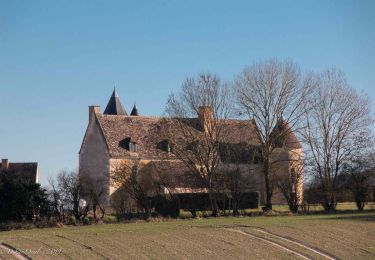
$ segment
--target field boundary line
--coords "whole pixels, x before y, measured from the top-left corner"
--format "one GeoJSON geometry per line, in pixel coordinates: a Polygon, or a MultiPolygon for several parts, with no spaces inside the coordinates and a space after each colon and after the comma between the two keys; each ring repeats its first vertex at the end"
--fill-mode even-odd
{"type": "Polygon", "coordinates": [[[71,238],[61,235],[57,235],[59,234],[55,235],[60,238],[68,240],[73,242],[84,247],[85,248],[92,251],[93,252],[102,257],[105,259],[111,259],[107,257],[96,250],[91,246],[89,246],[85,244],[71,238]]]}
{"type": "Polygon", "coordinates": [[[269,232],[259,228],[252,228],[254,231],[266,234],[271,235],[288,242],[293,243],[299,246],[309,250],[326,258],[332,260],[336,260],[339,259],[335,257],[330,255],[329,254],[322,251],[313,247],[308,246],[295,240],[278,235],[272,232],[269,232]]]}
{"type": "Polygon", "coordinates": [[[18,259],[21,260],[32,260],[32,258],[27,255],[11,245],[7,243],[3,242],[0,243],[0,248],[1,248],[7,252],[8,252],[18,259]]]}
{"type": "Polygon", "coordinates": [[[271,244],[276,247],[283,249],[283,250],[300,257],[300,258],[308,260],[312,260],[314,258],[311,258],[302,254],[283,245],[268,239],[257,236],[240,230],[229,228],[224,228],[229,231],[234,232],[247,236],[260,240],[267,243],[271,244]]]}

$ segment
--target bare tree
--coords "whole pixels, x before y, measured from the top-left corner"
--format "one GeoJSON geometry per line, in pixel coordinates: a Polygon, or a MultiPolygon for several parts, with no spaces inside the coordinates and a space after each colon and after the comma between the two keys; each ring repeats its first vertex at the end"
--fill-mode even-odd
{"type": "Polygon", "coordinates": [[[151,211],[149,197],[149,192],[153,190],[155,186],[153,181],[152,174],[148,169],[147,166],[141,165],[141,159],[136,159],[132,161],[125,161],[119,164],[115,169],[111,177],[113,184],[120,188],[144,210],[148,219],[151,215],[151,211]]]}
{"type": "Polygon", "coordinates": [[[63,221],[63,218],[64,216],[60,206],[61,206],[61,204],[60,195],[56,184],[53,178],[50,177],[48,181],[51,188],[50,195],[54,213],[58,220],[59,221],[63,221]]]}
{"type": "Polygon", "coordinates": [[[302,108],[311,91],[312,86],[312,82],[309,76],[303,79],[299,70],[292,62],[280,62],[276,60],[268,60],[270,61],[256,63],[250,67],[245,69],[237,78],[235,82],[235,87],[237,92],[239,107],[242,113],[255,123],[258,129],[258,133],[261,144],[260,147],[262,157],[266,196],[266,204],[265,209],[272,209],[272,185],[270,177],[270,172],[273,152],[278,146],[277,144],[295,128],[296,123],[302,116],[302,108]],[[274,134],[278,125],[286,123],[289,126],[283,131],[279,131],[278,134],[274,134]]]}
{"type": "Polygon", "coordinates": [[[233,215],[240,215],[239,206],[241,202],[243,193],[255,190],[259,182],[255,176],[255,172],[259,170],[260,155],[258,147],[245,142],[246,138],[243,136],[243,142],[235,143],[222,143],[220,146],[221,159],[223,163],[221,170],[222,174],[219,175],[217,179],[218,185],[218,193],[226,193],[231,199],[230,201],[233,205],[229,205],[233,210],[233,215]]]}
{"type": "Polygon", "coordinates": [[[214,183],[215,175],[219,174],[218,166],[220,165],[219,143],[225,141],[226,135],[226,120],[230,117],[232,103],[230,99],[232,96],[228,87],[222,83],[217,75],[209,74],[200,74],[195,78],[187,78],[184,82],[180,93],[176,95],[172,93],[169,97],[165,110],[168,117],[168,121],[162,131],[165,138],[173,147],[173,155],[182,162],[188,168],[190,172],[208,191],[210,199],[212,211],[212,215],[218,215],[218,208],[214,194],[214,183]],[[196,118],[198,114],[199,121],[198,125],[192,118],[196,118]]]}
{"type": "Polygon", "coordinates": [[[374,168],[374,157],[363,156],[363,157],[357,156],[349,162],[344,162],[343,167],[342,173],[345,180],[344,187],[351,191],[352,195],[357,207],[358,211],[363,211],[367,198],[369,194],[370,185],[369,181],[371,176],[371,174],[374,168]]]}
{"type": "Polygon", "coordinates": [[[64,170],[58,174],[57,179],[57,188],[64,206],[68,209],[72,211],[77,220],[80,218],[79,201],[80,200],[81,184],[76,171],[69,172],[64,170]]]}
{"type": "Polygon", "coordinates": [[[91,206],[95,221],[98,221],[97,214],[98,207],[101,213],[100,219],[103,219],[105,215],[105,212],[108,195],[108,191],[106,188],[107,181],[104,178],[91,176],[82,174],[80,177],[80,182],[82,186],[82,197],[86,199],[87,205],[85,211],[87,212],[83,215],[86,215],[91,206]]]}
{"type": "Polygon", "coordinates": [[[312,97],[308,101],[310,108],[306,109],[303,123],[306,127],[300,130],[303,140],[307,145],[307,168],[311,174],[319,180],[323,199],[322,204],[326,211],[334,211],[336,206],[337,180],[344,161],[350,161],[353,156],[369,145],[367,134],[372,123],[372,119],[370,115],[370,99],[365,95],[360,95],[352,88],[348,84],[343,73],[334,69],[323,72],[316,76],[317,87],[315,89],[312,97]]]}
{"type": "Polygon", "coordinates": [[[114,210],[117,215],[117,219],[119,220],[123,218],[128,214],[128,218],[131,218],[132,210],[132,202],[130,197],[123,187],[122,187],[118,189],[111,195],[111,206],[114,210]]]}
{"type": "Polygon", "coordinates": [[[275,184],[277,187],[281,192],[288,204],[289,208],[291,212],[297,212],[301,201],[302,201],[302,194],[298,189],[299,186],[302,181],[303,176],[300,174],[296,174],[302,170],[302,169],[291,168],[293,169],[289,172],[285,172],[278,174],[276,174],[275,179],[275,184]]]}

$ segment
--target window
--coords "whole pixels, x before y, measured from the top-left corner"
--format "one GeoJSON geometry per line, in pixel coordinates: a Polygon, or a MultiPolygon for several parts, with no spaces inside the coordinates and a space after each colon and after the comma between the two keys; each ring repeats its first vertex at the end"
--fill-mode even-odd
{"type": "Polygon", "coordinates": [[[165,139],[161,141],[157,144],[157,149],[159,149],[166,152],[170,153],[171,151],[173,154],[173,148],[174,148],[170,141],[166,139],[165,139]]]}
{"type": "Polygon", "coordinates": [[[130,142],[129,145],[129,151],[132,152],[137,152],[137,144],[134,142],[130,142]]]}
{"type": "Polygon", "coordinates": [[[130,136],[129,138],[124,139],[119,142],[119,146],[131,152],[137,152],[137,143],[131,140],[130,136]]]}

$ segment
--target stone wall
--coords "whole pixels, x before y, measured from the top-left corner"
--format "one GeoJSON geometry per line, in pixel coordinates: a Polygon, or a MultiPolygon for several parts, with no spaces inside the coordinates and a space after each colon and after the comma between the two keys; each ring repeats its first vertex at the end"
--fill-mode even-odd
{"type": "MultiPolygon", "coordinates": [[[[278,148],[273,151],[272,158],[272,163],[270,177],[275,181],[276,178],[282,177],[287,178],[291,181],[294,178],[296,178],[297,185],[296,189],[297,193],[297,197],[299,198],[299,203],[302,203],[303,199],[303,180],[302,149],[292,149],[278,148]],[[295,175],[294,177],[291,175],[294,170],[295,175]]],[[[287,203],[282,193],[278,188],[276,184],[274,184],[273,195],[272,202],[276,204],[283,204],[287,203]]]]}
{"type": "MultiPolygon", "coordinates": [[[[89,176],[90,178],[100,180],[106,189],[109,195],[113,194],[118,188],[112,184],[110,177],[116,168],[123,163],[129,163],[136,158],[110,158],[109,152],[96,115],[100,113],[99,108],[94,106],[89,109],[89,123],[79,155],[79,173],[81,177],[89,176]]],[[[302,149],[292,149],[288,150],[284,148],[278,148],[273,151],[272,158],[273,166],[271,170],[271,178],[277,175],[284,175],[291,178],[291,169],[293,169],[299,177],[297,186],[298,196],[302,203],[303,197],[303,177],[301,155],[302,157],[302,149]]],[[[240,165],[242,174],[249,177],[253,183],[253,191],[259,191],[261,204],[265,203],[265,192],[264,177],[262,173],[262,164],[240,165]]],[[[272,202],[276,204],[285,204],[286,202],[281,192],[273,184],[273,197],[272,202]]],[[[141,160],[140,164],[142,167],[150,165],[151,160],[141,160]]],[[[223,169],[226,167],[235,167],[232,165],[223,165],[223,169]]],[[[110,200],[108,195],[106,201],[110,200]]]]}
{"type": "MultiPolygon", "coordinates": [[[[260,194],[260,203],[263,204],[265,203],[265,192],[264,177],[262,171],[263,164],[253,164],[251,165],[240,165],[240,170],[242,175],[248,177],[252,183],[251,187],[252,191],[258,191],[260,194]]],[[[301,154],[301,150],[291,152],[284,149],[280,149],[274,152],[274,158],[281,161],[275,164],[276,168],[275,174],[283,174],[289,177],[290,175],[290,169],[293,167],[297,168],[296,164],[297,165],[301,165],[301,161],[297,160],[301,154]]],[[[125,159],[110,159],[110,176],[119,165],[125,163],[131,163],[133,158],[129,158],[125,159]]],[[[285,199],[280,191],[274,186],[272,202],[276,204],[286,204],[285,199]]],[[[151,160],[140,160],[141,167],[143,167],[151,162],[151,160]]],[[[112,184],[110,186],[110,194],[112,194],[119,188],[112,184]]],[[[302,189],[303,185],[302,178],[301,179],[298,190],[301,195],[303,191],[302,189]]],[[[225,169],[237,167],[236,165],[227,165],[222,166],[223,171],[225,169]]],[[[186,187],[181,187],[176,189],[176,191],[189,190],[187,191],[192,192],[191,188],[186,189],[186,187]]],[[[301,170],[298,174],[302,174],[301,170]]]]}
{"type": "Polygon", "coordinates": [[[79,176],[84,178],[89,177],[94,181],[102,183],[107,190],[106,192],[109,192],[109,171],[110,167],[108,150],[103,136],[101,132],[100,128],[96,120],[90,120],[81,149],[79,155],[79,176]]]}

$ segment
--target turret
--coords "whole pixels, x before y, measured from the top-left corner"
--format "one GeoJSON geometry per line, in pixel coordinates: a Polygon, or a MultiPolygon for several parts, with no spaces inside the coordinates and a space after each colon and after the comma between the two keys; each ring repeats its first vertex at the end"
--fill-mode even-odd
{"type": "Polygon", "coordinates": [[[123,106],[117,93],[115,87],[114,89],[111,97],[103,114],[106,115],[127,115],[127,114],[123,106]]]}
{"type": "Polygon", "coordinates": [[[130,114],[132,116],[139,116],[139,112],[137,107],[135,103],[133,107],[133,108],[130,114]]]}

